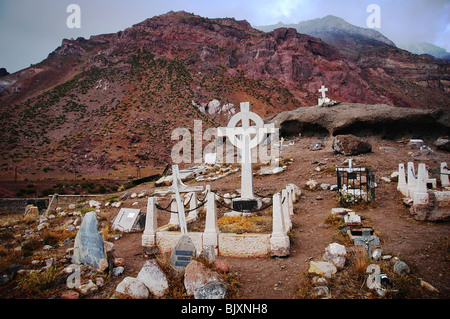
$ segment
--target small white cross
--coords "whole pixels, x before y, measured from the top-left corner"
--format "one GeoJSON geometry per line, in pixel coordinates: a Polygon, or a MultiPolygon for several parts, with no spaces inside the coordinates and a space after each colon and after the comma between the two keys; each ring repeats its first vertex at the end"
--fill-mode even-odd
{"type": "Polygon", "coordinates": [[[323,84],[321,87],[321,89],[319,89],[319,91],[322,95],[322,99],[325,99],[326,97],[325,92],[329,91],[328,90],[328,88],[325,88],[323,84]]]}

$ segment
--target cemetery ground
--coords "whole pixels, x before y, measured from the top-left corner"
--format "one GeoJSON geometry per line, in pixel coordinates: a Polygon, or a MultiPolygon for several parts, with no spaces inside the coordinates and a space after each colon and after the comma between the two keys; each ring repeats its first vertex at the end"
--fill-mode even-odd
{"type": "MultiPolygon", "coordinates": [[[[318,189],[314,190],[306,189],[305,183],[312,179],[319,183],[336,184],[336,167],[346,167],[349,157],[333,153],[330,137],[323,142],[325,146],[322,150],[311,150],[317,138],[302,138],[296,137],[293,145],[283,147],[282,157],[294,159],[284,172],[272,175],[256,176],[254,180],[255,190],[258,194],[267,195],[280,191],[289,183],[294,183],[303,190],[300,198],[294,205],[293,228],[290,232],[291,252],[289,257],[245,258],[217,257],[229,266],[228,272],[218,270],[229,286],[228,298],[286,299],[299,298],[318,298],[313,292],[315,274],[308,273],[310,261],[320,261],[327,245],[336,242],[347,246],[346,266],[326,281],[329,288],[328,298],[381,299],[375,291],[367,289],[367,266],[372,263],[380,265],[382,273],[386,273],[392,285],[384,298],[401,298],[446,299],[450,297],[450,224],[446,222],[421,222],[414,220],[402,202],[402,194],[396,190],[397,182],[382,179],[398,169],[398,164],[414,160],[415,164],[425,163],[431,168],[437,168],[442,161],[450,162],[448,154],[437,150],[421,152],[416,148],[396,141],[389,141],[374,137],[366,138],[372,145],[372,153],[353,156],[354,166],[367,166],[376,174],[376,202],[350,207],[357,213],[361,215],[365,226],[373,227],[379,239],[383,255],[391,255],[392,259],[376,261],[367,258],[357,250],[346,234],[340,231],[343,221],[331,216],[331,208],[343,206],[338,202],[335,191],[318,189]],[[409,274],[397,275],[392,270],[395,257],[405,262],[411,270],[409,274]],[[433,290],[423,282],[431,285],[438,291],[433,290]]],[[[0,215],[0,273],[12,272],[11,265],[18,265],[16,278],[0,287],[0,298],[41,298],[60,297],[69,290],[66,284],[67,275],[62,270],[71,263],[67,250],[73,247],[76,230],[67,230],[67,226],[80,216],[58,216],[48,221],[48,227],[37,231],[38,222],[34,219],[25,217],[22,213],[0,215]],[[36,269],[34,273],[25,270],[36,269]]],[[[119,277],[87,268],[82,274],[82,284],[90,279],[95,283],[101,276],[103,284],[87,294],[79,293],[78,298],[95,299],[112,297],[118,284],[127,276],[135,277],[146,261],[155,257],[143,254],[141,242],[142,232],[124,233],[112,230],[111,225],[120,208],[101,206],[99,216],[99,228],[105,240],[114,243],[114,256],[125,269],[119,277]]],[[[221,194],[232,193],[241,186],[238,172],[214,181],[204,182],[189,181],[188,185],[209,185],[221,194]]],[[[103,203],[112,199],[119,201],[124,193],[152,193],[157,187],[151,182],[113,194],[106,194],[103,203]]],[[[188,298],[183,289],[181,276],[173,276],[168,279],[172,287],[166,298],[188,298]]],[[[137,208],[146,211],[147,200],[145,196],[122,200],[122,207],[137,208]]],[[[162,212],[158,217],[158,226],[168,222],[171,214],[162,212]]],[[[156,255],[161,264],[167,268],[168,256],[156,255]]],[[[83,214],[90,209],[85,207],[77,209],[83,214]]],[[[260,219],[257,223],[264,224],[260,219]]]]}

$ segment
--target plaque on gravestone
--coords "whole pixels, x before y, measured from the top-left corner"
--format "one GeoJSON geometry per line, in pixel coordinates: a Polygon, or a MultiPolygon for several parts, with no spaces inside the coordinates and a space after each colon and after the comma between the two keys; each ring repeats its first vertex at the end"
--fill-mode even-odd
{"type": "Polygon", "coordinates": [[[140,220],[140,209],[122,208],[121,208],[113,223],[113,229],[114,229],[127,232],[131,231],[136,230],[142,227],[140,220]]]}
{"type": "Polygon", "coordinates": [[[184,269],[196,255],[196,248],[191,239],[188,235],[182,235],[180,239],[177,244],[172,251],[170,259],[170,265],[178,272],[184,269]]]}

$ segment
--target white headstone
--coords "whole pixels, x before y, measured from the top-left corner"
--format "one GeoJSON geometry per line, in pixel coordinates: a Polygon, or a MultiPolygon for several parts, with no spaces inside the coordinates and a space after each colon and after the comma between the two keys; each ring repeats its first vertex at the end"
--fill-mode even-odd
{"type": "Polygon", "coordinates": [[[412,198],[416,187],[416,180],[414,168],[414,163],[412,162],[408,162],[407,167],[407,185],[408,197],[412,198]]]}
{"type": "Polygon", "coordinates": [[[205,228],[203,236],[203,246],[205,247],[210,245],[216,247],[218,246],[218,236],[219,230],[217,218],[217,211],[215,195],[211,190],[209,184],[206,187],[207,196],[206,211],[206,215],[205,228]]]}
{"type": "Polygon", "coordinates": [[[427,184],[428,174],[426,167],[426,165],[422,163],[420,163],[418,167],[418,175],[413,200],[413,205],[423,204],[427,204],[428,202],[427,184]]]}
{"type": "Polygon", "coordinates": [[[398,178],[398,182],[397,189],[398,190],[405,196],[407,196],[407,185],[406,181],[405,168],[403,163],[400,163],[398,172],[399,172],[398,178]]]}
{"type": "Polygon", "coordinates": [[[273,194],[273,228],[270,240],[271,252],[271,256],[286,256],[290,254],[290,243],[289,238],[286,231],[284,218],[282,210],[281,199],[280,193],[273,194]]]}
{"type": "Polygon", "coordinates": [[[216,163],[217,153],[206,153],[205,156],[205,164],[214,164],[216,163]]]}
{"type": "Polygon", "coordinates": [[[156,242],[157,222],[157,212],[156,210],[157,198],[153,197],[148,198],[146,218],[145,229],[142,236],[142,246],[147,247],[152,247],[156,246],[156,242]]]}
{"type": "Polygon", "coordinates": [[[140,215],[140,209],[125,208],[121,208],[118,214],[114,220],[112,227],[117,230],[121,231],[128,232],[140,229],[140,227],[138,224],[139,219],[140,215]]]}

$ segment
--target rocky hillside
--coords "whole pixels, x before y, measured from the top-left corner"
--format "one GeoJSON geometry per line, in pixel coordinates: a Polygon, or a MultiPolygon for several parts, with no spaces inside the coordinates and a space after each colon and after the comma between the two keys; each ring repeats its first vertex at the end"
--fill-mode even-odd
{"type": "Polygon", "coordinates": [[[345,58],[336,48],[325,43],[320,39],[297,33],[295,29],[281,28],[268,33],[254,29],[247,22],[230,19],[209,19],[183,12],[170,12],[144,21],[118,33],[66,40],[43,61],[24,70],[0,78],[0,137],[2,178],[11,179],[16,165],[19,178],[40,178],[72,176],[109,177],[130,177],[136,175],[136,166],[161,167],[170,162],[171,147],[177,142],[171,140],[171,132],[178,127],[186,127],[192,131],[194,118],[202,120],[203,128],[225,124],[238,109],[239,102],[251,101],[254,111],[264,118],[280,112],[317,104],[318,90],[322,84],[329,87],[328,95],[340,101],[371,104],[379,103],[417,108],[449,108],[448,86],[450,82],[447,67],[436,63],[430,64],[414,54],[407,67],[401,58],[405,51],[383,51],[380,61],[378,53],[369,52],[356,63],[345,58]]]}
{"type": "Polygon", "coordinates": [[[284,27],[295,28],[297,32],[320,38],[324,42],[337,48],[342,55],[356,64],[361,70],[362,75],[370,84],[373,89],[377,91],[380,96],[387,96],[390,101],[387,104],[399,107],[430,108],[449,108],[450,74],[448,62],[444,60],[439,60],[426,56],[420,56],[398,48],[393,42],[376,30],[354,26],[340,18],[330,15],[322,18],[306,21],[295,24],[286,24],[280,23],[270,26],[262,26],[257,28],[268,32],[276,28],[284,27]]]}
{"type": "Polygon", "coordinates": [[[345,57],[354,61],[357,60],[360,53],[375,46],[388,47],[397,47],[394,43],[379,32],[374,29],[363,28],[355,26],[336,16],[329,15],[322,18],[299,22],[298,24],[287,24],[279,23],[275,25],[256,27],[261,30],[268,32],[280,27],[295,28],[300,33],[305,34],[322,39],[326,43],[336,47],[345,57]]]}

